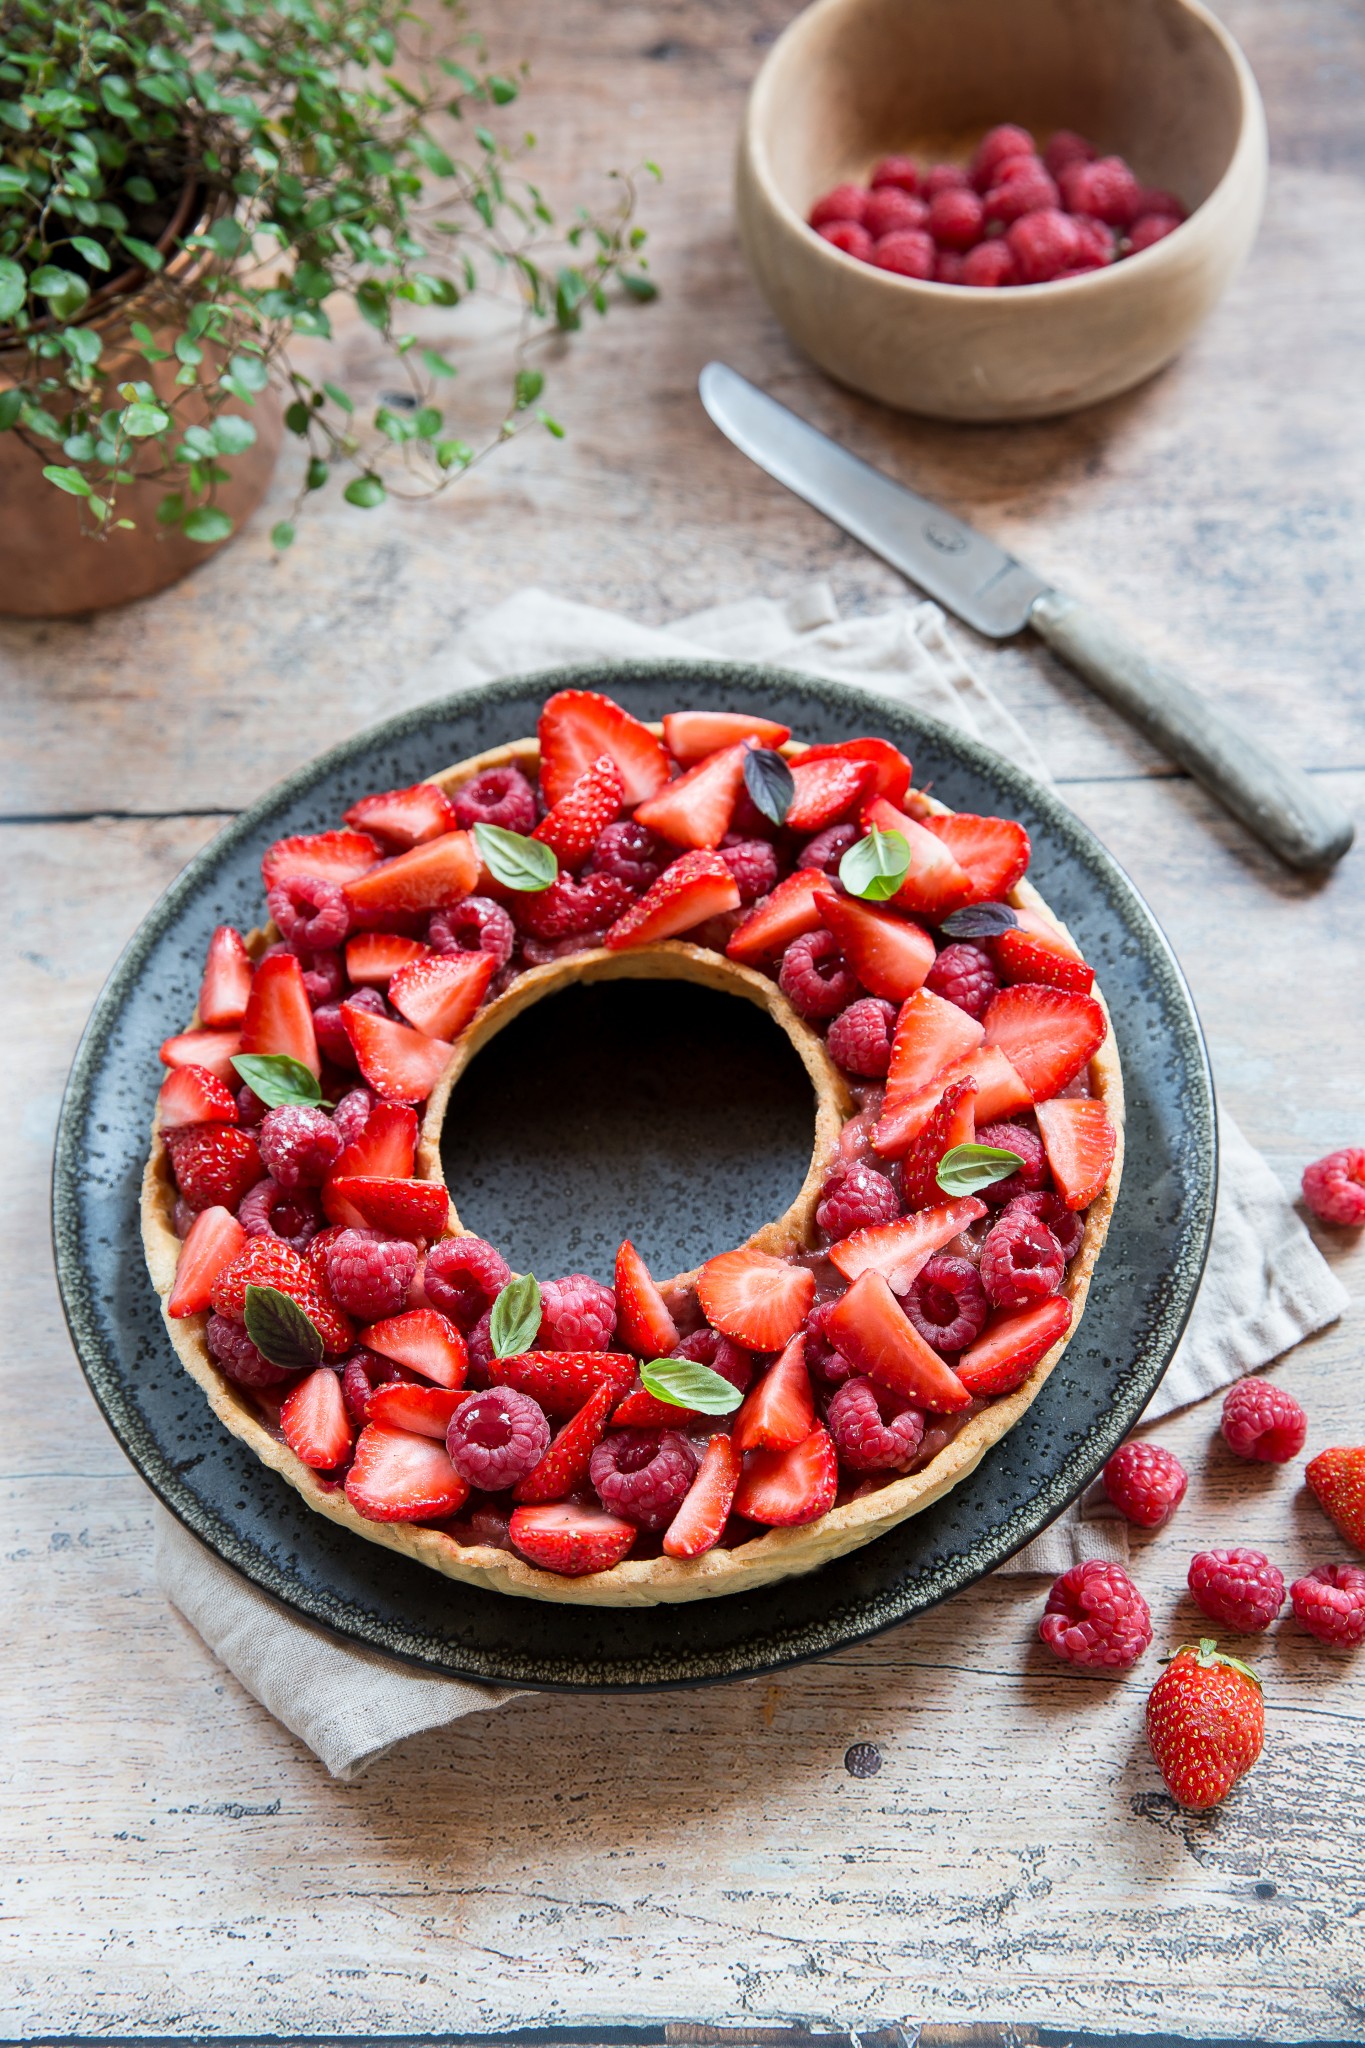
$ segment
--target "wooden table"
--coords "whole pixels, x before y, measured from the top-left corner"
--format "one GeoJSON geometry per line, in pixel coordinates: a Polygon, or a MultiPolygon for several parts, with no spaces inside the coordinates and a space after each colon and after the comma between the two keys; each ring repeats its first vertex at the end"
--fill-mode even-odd
{"type": "MultiPolygon", "coordinates": [[[[10,1074],[3,1204],[7,1562],[4,2034],[432,2032],[676,2019],[865,2028],[924,2020],[1291,2039],[1365,2039],[1365,1660],[1334,1660],[1288,1625],[1257,1649],[1270,1700],[1266,1758],[1219,1814],[1183,1817],[1163,1793],[1140,1733],[1144,1685],[1073,1678],[1034,1641],[1040,1583],[1000,1577],[878,1641],[766,1682],[630,1702],[528,1701],[408,1748],[343,1789],[209,1658],[151,1581],[149,1498],[95,1413],[69,1348],[51,1278],[45,1214],[50,1135],[79,1028],[117,951],[163,886],[230,813],[329,742],[431,692],[465,619],[530,580],[659,622],[702,604],[827,574],[852,611],[900,594],[898,579],[722,446],[693,395],[700,363],[717,353],[1125,618],[1361,812],[1365,807],[1359,588],[1365,503],[1362,19],[1346,0],[1236,0],[1224,10],[1266,88],[1275,161],[1267,220],[1249,269],[1184,360],[1147,388],[1081,417],[1013,430],[956,430],[889,416],[832,388],[790,352],[748,283],[729,222],[729,157],[745,88],[790,5],[527,0],[502,27],[539,75],[527,107],[556,188],[649,154],[668,176],[648,206],[662,302],[616,315],[556,373],[568,442],[530,438],[427,512],[320,510],[282,563],[266,539],[295,482],[288,466],[248,534],[178,589],[125,613],[62,625],[0,625],[0,762],[10,1074]],[[876,1744],[881,1770],[860,1779],[844,1763],[851,1744],[876,1744]]],[[[1132,872],[1172,937],[1199,1000],[1224,1098],[1291,1188],[1307,1158],[1361,1136],[1363,858],[1318,883],[1283,873],[1033,646],[980,653],[981,663],[1045,749],[1074,805],[1132,872]]],[[[1194,1472],[1177,1525],[1137,1549],[1162,1643],[1191,1632],[1185,1564],[1205,1543],[1253,1540],[1294,1571],[1341,1551],[1290,1472],[1234,1465],[1206,1405],[1159,1429],[1194,1472]]],[[[1359,1312],[1277,1369],[1310,1409],[1313,1446],[1362,1436],[1359,1312]]],[[[351,371],[383,385],[368,329],[342,337],[351,371]]],[[[1347,1234],[1317,1233],[1345,1275],[1363,1265],[1347,1234]]]]}

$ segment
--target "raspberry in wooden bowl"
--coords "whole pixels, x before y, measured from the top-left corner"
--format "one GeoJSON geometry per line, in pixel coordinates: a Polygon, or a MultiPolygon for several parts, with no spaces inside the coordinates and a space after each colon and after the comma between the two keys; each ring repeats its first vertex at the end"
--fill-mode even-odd
{"type": "Polygon", "coordinates": [[[901,409],[952,419],[991,421],[1047,417],[1106,399],[1152,375],[1180,350],[1220,297],[1251,247],[1263,205],[1267,154],[1264,116],[1253,74],[1231,36],[1193,0],[816,0],[775,43],[753,88],[738,150],[737,205],[740,234],[758,285],[795,342],[839,382],[901,409]],[[1067,138],[1078,138],[1091,157],[1067,159],[1067,138]]]}

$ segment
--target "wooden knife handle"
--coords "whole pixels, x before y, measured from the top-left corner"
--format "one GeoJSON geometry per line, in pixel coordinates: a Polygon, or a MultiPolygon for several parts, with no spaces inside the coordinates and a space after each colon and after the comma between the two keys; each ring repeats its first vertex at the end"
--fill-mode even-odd
{"type": "Polygon", "coordinates": [[[1152,658],[1095,610],[1054,590],[1034,600],[1028,622],[1052,649],[1091,684],[1096,692],[1199,780],[1238,819],[1291,867],[1303,870],[1323,869],[1342,859],[1354,839],[1354,822],[1327,793],[1316,788],[1307,776],[1266,749],[1191,688],[1178,672],[1152,658]]]}

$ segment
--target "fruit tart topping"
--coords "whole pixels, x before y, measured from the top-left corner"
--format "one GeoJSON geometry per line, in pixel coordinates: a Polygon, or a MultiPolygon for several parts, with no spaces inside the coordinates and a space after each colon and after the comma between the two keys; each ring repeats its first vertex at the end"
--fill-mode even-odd
{"type": "Polygon", "coordinates": [[[638,1536],[635,1523],[613,1514],[567,1502],[516,1507],[507,1529],[512,1546],[532,1564],[564,1576],[582,1576],[609,1571],[627,1555],[638,1536]]]}
{"type": "Polygon", "coordinates": [[[791,1264],[770,1254],[743,1248],[715,1256],[702,1267],[697,1280],[697,1292],[703,1311],[711,1325],[752,1351],[779,1351],[800,1328],[815,1296],[815,1276],[809,1269],[791,1264]]]}
{"type": "Polygon", "coordinates": [[[317,1471],[333,1471],[348,1460],[353,1446],[353,1431],[337,1372],[329,1366],[318,1366],[291,1390],[280,1409],[280,1428],[293,1453],[307,1466],[317,1471]]]}
{"type": "Polygon", "coordinates": [[[229,1028],[241,1024],[250,990],[252,965],[240,934],[230,925],[216,927],[210,942],[199,993],[198,1008],[201,1023],[210,1028],[229,1028]]]}
{"type": "MultiPolygon", "coordinates": [[[[657,1402],[696,1415],[725,1415],[740,1407],[743,1395],[738,1385],[719,1371],[700,1361],[683,1356],[658,1357],[640,1368],[641,1389],[657,1402]]],[[[624,1425],[636,1418],[626,1412],[635,1397],[629,1396],[616,1412],[615,1419],[624,1425]]]]}
{"type": "Polygon", "coordinates": [[[345,1494],[352,1507],[364,1518],[379,1521],[432,1521],[456,1514],[469,1497],[469,1484],[453,1467],[444,1445],[425,1435],[368,1422],[357,1441],[354,1458],[345,1480],[345,1494]]]}
{"type": "Polygon", "coordinates": [[[741,1458],[730,1437],[718,1433],[710,1439],[690,1488],[662,1539],[662,1549],[667,1556],[684,1559],[702,1555],[717,1544],[729,1517],[741,1471],[741,1458]]]}
{"type": "Polygon", "coordinates": [[[403,851],[452,831],[462,823],[453,804],[433,782],[420,782],[405,788],[367,795],[351,805],[344,815],[345,822],[360,832],[375,835],[390,849],[403,851]]]}
{"type": "Polygon", "coordinates": [[[604,943],[610,950],[655,943],[682,935],[708,919],[740,908],[739,887],[720,853],[695,849],[672,862],[639,901],[617,918],[605,935],[604,943]]]}
{"type": "Polygon", "coordinates": [[[444,1439],[448,1456],[457,1473],[472,1486],[492,1493],[510,1488],[536,1470],[550,1446],[551,1432],[543,1410],[531,1396],[514,1388],[498,1387],[467,1395],[450,1420],[444,1439]]]}
{"type": "Polygon", "coordinates": [[[527,834],[533,829],[537,816],[535,792],[522,771],[513,764],[483,770],[455,791],[451,802],[459,828],[471,830],[481,824],[498,827],[514,834],[527,834]]]}
{"type": "Polygon", "coordinates": [[[841,1461],[850,1471],[910,1470],[925,1435],[925,1416],[917,1408],[900,1404],[879,1391],[871,1379],[854,1377],[845,1381],[831,1397],[826,1420],[841,1461]],[[883,1406],[890,1412],[884,1417],[883,1406]]]}
{"type": "Polygon", "coordinates": [[[834,1505],[838,1482],[838,1464],[835,1444],[825,1428],[818,1425],[804,1440],[786,1449],[758,1450],[746,1454],[733,1501],[734,1512],[771,1527],[800,1526],[818,1519],[834,1505]]]}
{"type": "Polygon", "coordinates": [[[608,1381],[596,1388],[576,1414],[563,1425],[536,1465],[514,1484],[514,1498],[519,1504],[559,1501],[589,1483],[591,1457],[602,1438],[616,1397],[616,1388],[608,1381]]]}

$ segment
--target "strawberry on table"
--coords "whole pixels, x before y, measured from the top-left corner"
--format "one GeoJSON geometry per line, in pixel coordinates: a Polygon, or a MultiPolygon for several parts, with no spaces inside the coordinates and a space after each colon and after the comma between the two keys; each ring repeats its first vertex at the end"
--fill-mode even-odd
{"type": "Polygon", "coordinates": [[[240,1026],[250,991],[252,964],[241,935],[230,925],[219,925],[211,937],[199,993],[198,1008],[200,1023],[211,1029],[240,1026]]]}
{"type": "Polygon", "coordinates": [[[200,1067],[228,1085],[234,1085],[237,1080],[233,1059],[242,1049],[241,1033],[236,1030],[190,1030],[167,1038],[160,1047],[159,1056],[162,1064],[172,1069],[200,1067]]]}
{"type": "Polygon", "coordinates": [[[688,767],[710,755],[748,740],[763,748],[777,750],[790,738],[790,728],[777,722],[746,713],[686,711],[666,714],[663,720],[664,740],[669,752],[681,766],[688,767]]]}
{"type": "Polygon", "coordinates": [[[483,1002],[497,965],[493,954],[481,950],[423,957],[399,968],[388,985],[389,1000],[409,1024],[434,1039],[453,1042],[483,1002]]]}
{"type": "Polygon", "coordinates": [[[306,1466],[319,1471],[332,1471],[345,1462],[352,1450],[353,1430],[342,1394],[339,1374],[329,1366],[319,1366],[291,1389],[280,1410],[280,1425],[287,1444],[306,1466]]]}
{"type": "Polygon", "coordinates": [[[1365,1445],[1332,1447],[1317,1454],[1305,1468],[1306,1483],[1324,1512],[1343,1536],[1359,1550],[1365,1551],[1365,1445]]]}
{"type": "Polygon", "coordinates": [[[718,853],[695,850],[674,861],[636,904],[619,917],[607,932],[603,943],[612,950],[659,942],[682,935],[708,919],[739,908],[739,890],[732,874],[718,853]]]}
{"type": "Polygon", "coordinates": [[[290,837],[274,842],[262,859],[262,875],[267,892],[280,883],[297,875],[344,884],[366,873],[382,857],[380,845],[366,833],[354,831],[333,831],[290,837]]]}
{"type": "Polygon", "coordinates": [[[425,1100],[441,1077],[452,1055],[449,1042],[346,1002],[341,1009],[342,1020],[364,1080],[382,1099],[410,1104],[425,1100]]]}
{"type": "Polygon", "coordinates": [[[785,1449],[804,1440],[815,1426],[816,1416],[809,1375],[805,1365],[805,1335],[799,1330],[747,1395],[735,1417],[731,1431],[735,1447],[740,1453],[758,1449],[785,1449]]]}
{"type": "Polygon", "coordinates": [[[635,822],[680,848],[716,850],[728,830],[744,781],[745,748],[740,744],[704,758],[636,809],[635,822]]]}
{"type": "Polygon", "coordinates": [[[603,1435],[617,1395],[615,1383],[608,1379],[595,1388],[578,1412],[563,1425],[536,1466],[513,1487],[513,1498],[519,1503],[533,1504],[560,1501],[587,1483],[592,1454],[603,1435]]]}
{"type": "Polygon", "coordinates": [[[777,1351],[787,1344],[802,1324],[814,1298],[815,1278],[809,1269],[756,1250],[742,1248],[716,1256],[703,1266],[696,1281],[698,1298],[709,1324],[748,1349],[761,1352],[777,1351]]]}
{"type": "Polygon", "coordinates": [[[741,1471],[741,1456],[729,1436],[720,1433],[711,1438],[690,1488],[663,1537],[662,1546],[665,1555],[684,1559],[704,1554],[718,1542],[730,1513],[741,1471]]]}
{"type": "Polygon", "coordinates": [[[993,998],[984,1018],[986,1042],[1002,1051],[1038,1104],[1058,1094],[1085,1069],[1106,1038],[1107,1026],[1103,1009],[1092,996],[1033,984],[1020,984],[1005,989],[993,998]]]}
{"type": "Polygon", "coordinates": [[[390,848],[402,851],[455,830],[459,823],[453,804],[434,783],[423,781],[410,786],[362,797],[344,813],[345,822],[364,834],[374,834],[390,848]]]}
{"type": "Polygon", "coordinates": [[[1264,1739],[1264,1705],[1260,1681],[1248,1665],[1220,1651],[1212,1639],[1202,1639],[1198,1647],[1184,1646],[1175,1652],[1149,1695],[1146,1712],[1148,1743],[1170,1793],[1182,1807],[1200,1812],[1217,1805],[1260,1756],[1264,1739]]]}
{"type": "Polygon", "coordinates": [[[541,787],[550,806],[564,797],[582,774],[604,753],[614,761],[622,777],[624,804],[634,807],[658,792],[669,779],[669,761],[661,742],[641,723],[607,696],[587,690],[562,690],[546,701],[538,722],[541,787]]]}
{"type": "Polygon", "coordinates": [[[838,1464],[834,1443],[823,1426],[818,1426],[802,1441],[785,1449],[752,1451],[746,1455],[733,1500],[734,1511],[754,1521],[773,1527],[798,1526],[818,1519],[833,1507],[838,1485],[838,1464]]]}
{"type": "Polygon", "coordinates": [[[241,1252],[247,1241],[245,1231],[228,1208],[217,1205],[200,1210],[180,1248],[174,1282],[167,1300],[167,1314],[176,1320],[208,1309],[215,1280],[241,1252]]]}
{"type": "Polygon", "coordinates": [[[668,1356],[679,1342],[679,1332],[641,1256],[628,1238],[621,1244],[615,1264],[616,1332],[619,1341],[643,1358],[650,1359],[668,1356]]]}
{"type": "Polygon", "coordinates": [[[902,915],[829,890],[817,899],[821,918],[862,985],[873,995],[900,1004],[922,986],[936,959],[933,940],[924,928],[902,915]]]}
{"type": "Polygon", "coordinates": [[[1103,1101],[1081,1097],[1057,1098],[1036,1103],[1036,1115],[1051,1175],[1064,1204],[1069,1210],[1080,1211],[1096,1199],[1108,1180],[1116,1152],[1117,1136],[1103,1101]]]}
{"type": "Polygon", "coordinates": [[[471,1490],[452,1465],[444,1446],[427,1436],[368,1422],[356,1445],[355,1456],[345,1481],[346,1498],[359,1514],[369,1520],[421,1522],[442,1519],[459,1512],[471,1490]]]}
{"type": "Polygon", "coordinates": [[[798,869],[779,883],[734,930],[725,950],[730,958],[752,966],[783,953],[792,940],[821,928],[825,899],[834,892],[829,877],[817,869],[798,869]]]}
{"type": "Polygon", "coordinates": [[[289,952],[264,957],[255,968],[241,1030],[241,1052],[248,1054],[284,1055],[293,1058],[317,1076],[322,1072],[311,1008],[299,960],[289,952]]]}
{"type": "Polygon", "coordinates": [[[638,1534],[635,1524],[599,1509],[563,1502],[546,1505],[518,1506],[512,1514],[508,1533],[514,1548],[532,1564],[563,1576],[583,1576],[610,1570],[628,1554],[638,1534]]]}

